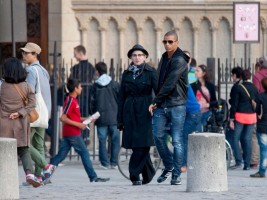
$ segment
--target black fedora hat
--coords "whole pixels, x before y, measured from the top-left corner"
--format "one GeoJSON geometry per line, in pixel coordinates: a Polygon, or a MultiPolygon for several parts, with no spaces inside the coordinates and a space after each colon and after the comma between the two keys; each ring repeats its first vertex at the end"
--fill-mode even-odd
{"type": "Polygon", "coordinates": [[[149,55],[147,51],[146,51],[142,45],[138,44],[137,44],[133,46],[132,49],[129,50],[127,54],[128,58],[130,59],[133,52],[138,50],[143,52],[146,56],[147,58],[149,55]]]}

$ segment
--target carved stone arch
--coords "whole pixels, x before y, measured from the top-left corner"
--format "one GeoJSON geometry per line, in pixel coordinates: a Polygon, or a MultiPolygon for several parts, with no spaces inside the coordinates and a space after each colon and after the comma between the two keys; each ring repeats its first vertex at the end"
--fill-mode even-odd
{"type": "Polygon", "coordinates": [[[83,16],[85,15],[77,15],[79,14],[75,15],[75,17],[77,21],[79,30],[86,30],[88,26],[88,22],[89,20],[85,17],[83,16]]]}
{"type": "Polygon", "coordinates": [[[219,25],[221,21],[225,21],[228,25],[230,31],[232,26],[228,18],[224,16],[222,16],[217,19],[219,20],[216,20],[215,24],[214,22],[214,28],[218,29],[219,25]]]}
{"type": "Polygon", "coordinates": [[[107,19],[107,25],[110,21],[114,21],[116,24],[118,29],[119,27],[119,21],[116,17],[112,16],[109,16],[107,19]]]}
{"type": "Polygon", "coordinates": [[[180,18],[179,22],[179,24],[180,22],[179,27],[181,27],[181,25],[184,21],[188,21],[193,28],[193,23],[191,19],[187,16],[184,16],[180,18]]]}
{"type": "Polygon", "coordinates": [[[201,23],[203,22],[201,21],[207,21],[211,29],[212,27],[212,23],[210,19],[206,16],[202,16],[202,18],[201,16],[197,22],[196,27],[198,27],[199,28],[201,23]]]}
{"type": "Polygon", "coordinates": [[[138,24],[136,20],[133,16],[127,16],[125,19],[125,27],[126,27],[128,22],[130,21],[134,22],[136,28],[136,30],[138,26],[136,25],[138,24]]]}
{"type": "Polygon", "coordinates": [[[172,26],[173,31],[175,26],[174,20],[170,17],[168,16],[164,16],[160,21],[160,28],[163,28],[163,26],[166,21],[170,21],[172,26]]]}
{"type": "Polygon", "coordinates": [[[142,22],[142,27],[144,27],[144,24],[148,21],[152,21],[152,22],[155,28],[156,24],[156,23],[154,19],[150,16],[145,16],[142,22]]]}
{"type": "Polygon", "coordinates": [[[261,16],[260,19],[260,24],[262,28],[262,29],[266,29],[267,27],[266,21],[264,17],[261,16]]]}

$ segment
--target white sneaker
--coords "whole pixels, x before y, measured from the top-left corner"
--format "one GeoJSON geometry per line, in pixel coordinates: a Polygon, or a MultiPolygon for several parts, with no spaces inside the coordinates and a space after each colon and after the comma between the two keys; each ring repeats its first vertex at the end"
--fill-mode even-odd
{"type": "Polygon", "coordinates": [[[99,167],[105,170],[109,169],[107,168],[109,167],[106,167],[100,164],[99,167]]]}

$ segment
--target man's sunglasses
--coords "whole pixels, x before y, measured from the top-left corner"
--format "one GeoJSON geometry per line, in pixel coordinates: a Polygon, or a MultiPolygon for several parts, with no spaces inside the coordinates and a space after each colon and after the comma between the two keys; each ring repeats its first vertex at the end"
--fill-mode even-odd
{"type": "Polygon", "coordinates": [[[162,40],[163,44],[168,44],[166,43],[172,44],[177,41],[169,40],[163,40],[163,42],[162,40]]]}

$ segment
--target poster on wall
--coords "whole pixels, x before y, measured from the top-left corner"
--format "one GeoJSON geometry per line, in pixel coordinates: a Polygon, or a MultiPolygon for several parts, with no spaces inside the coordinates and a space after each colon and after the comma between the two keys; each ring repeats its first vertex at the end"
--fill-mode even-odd
{"type": "Polygon", "coordinates": [[[260,27],[260,3],[258,2],[234,2],[233,4],[234,34],[234,43],[242,42],[245,43],[249,42],[253,42],[257,43],[260,42],[260,31],[259,33],[260,27]]]}

